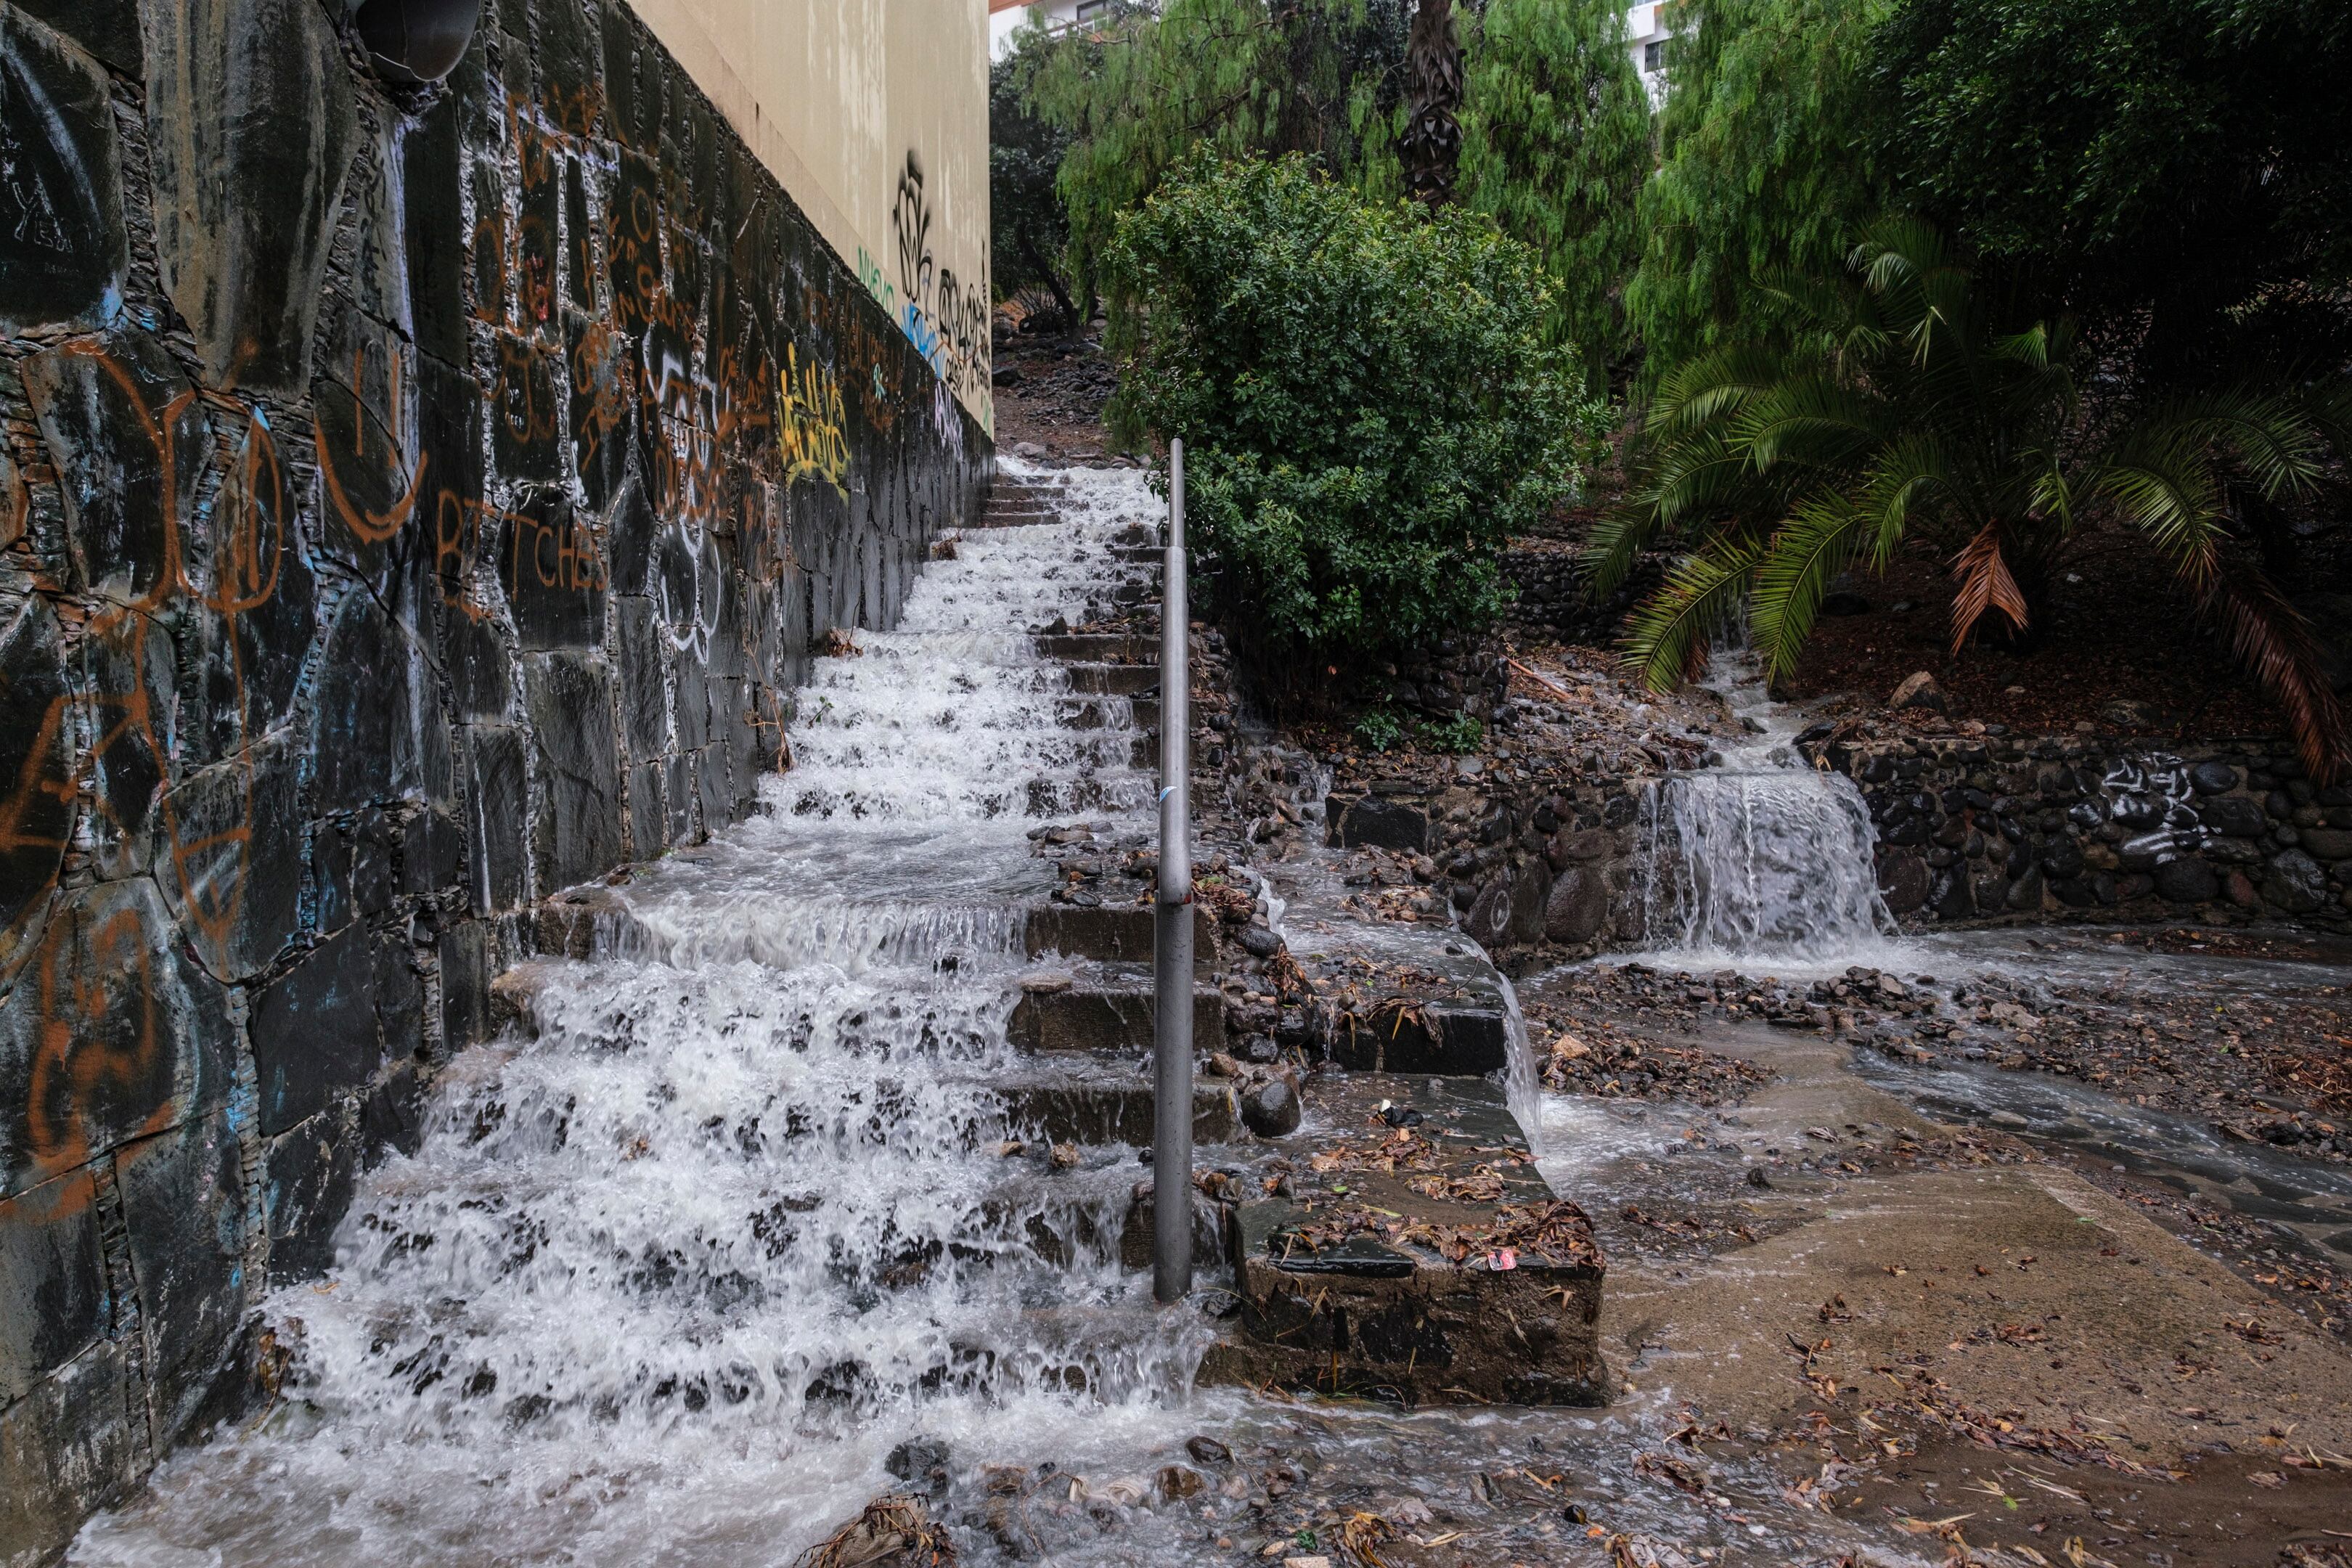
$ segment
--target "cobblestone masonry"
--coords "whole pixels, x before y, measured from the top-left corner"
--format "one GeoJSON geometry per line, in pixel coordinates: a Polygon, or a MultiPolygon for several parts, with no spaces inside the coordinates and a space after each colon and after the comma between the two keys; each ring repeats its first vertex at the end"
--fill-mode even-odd
{"type": "Polygon", "coordinates": [[[1811,752],[1860,783],[1878,831],[1878,879],[1890,909],[1906,923],[2198,918],[2286,920],[2324,929],[2352,930],[2352,789],[2314,786],[2284,741],[2144,742],[2120,736],[1987,737],[1817,742],[1811,752]]]}

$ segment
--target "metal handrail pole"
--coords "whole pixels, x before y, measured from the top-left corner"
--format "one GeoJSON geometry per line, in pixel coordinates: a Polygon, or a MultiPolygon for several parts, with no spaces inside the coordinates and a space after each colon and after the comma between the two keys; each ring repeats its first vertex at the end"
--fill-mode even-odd
{"type": "Polygon", "coordinates": [[[1177,437],[1170,442],[1171,489],[1161,598],[1160,851],[1155,910],[1155,979],[1154,1294],[1163,1305],[1186,1298],[1192,1283],[1194,910],[1189,834],[1189,707],[1183,443],[1177,437]]]}

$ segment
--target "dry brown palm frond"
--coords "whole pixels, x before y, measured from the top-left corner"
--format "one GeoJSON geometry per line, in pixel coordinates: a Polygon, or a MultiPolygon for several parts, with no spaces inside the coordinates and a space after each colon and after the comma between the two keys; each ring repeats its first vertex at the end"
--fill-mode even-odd
{"type": "Polygon", "coordinates": [[[859,1515],[824,1541],[804,1552],[797,1561],[796,1568],[953,1568],[958,1560],[955,1549],[945,1531],[934,1525],[918,1498],[896,1494],[876,1498],[859,1515]]]}
{"type": "Polygon", "coordinates": [[[2002,524],[1997,521],[1985,524],[1953,561],[1953,574],[1959,585],[1953,601],[1951,651],[1957,657],[1974,626],[1989,608],[1997,608],[2009,618],[2016,631],[2025,631],[2029,620],[2027,603],[2002,555],[2002,524]]]}
{"type": "Polygon", "coordinates": [[[2200,606],[2226,635],[2236,656],[2284,712],[2311,780],[2324,785],[2339,780],[2352,764],[2352,746],[2344,703],[2324,677],[2315,642],[2305,619],[2264,574],[2239,563],[2215,574],[2200,606]]]}

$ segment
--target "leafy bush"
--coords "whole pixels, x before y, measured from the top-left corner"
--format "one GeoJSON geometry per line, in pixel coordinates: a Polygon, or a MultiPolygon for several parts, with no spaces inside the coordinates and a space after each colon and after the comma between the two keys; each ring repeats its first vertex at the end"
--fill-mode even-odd
{"type": "Polygon", "coordinates": [[[1596,436],[1601,410],[1582,396],[1574,351],[1545,347],[1536,330],[1551,306],[1549,287],[1530,250],[1496,234],[1487,218],[1454,209],[1428,218],[1402,204],[1372,204],[1321,176],[1305,158],[1219,163],[1199,156],[1180,167],[1154,197],[1121,222],[1108,260],[1126,308],[1115,319],[1116,344],[1129,358],[1111,416],[1124,439],[1186,437],[1190,528],[1202,556],[1209,599],[1247,642],[1321,663],[1371,661],[1490,618],[1501,605],[1496,549],[1569,493],[1580,445],[1596,436]]]}
{"type": "Polygon", "coordinates": [[[1423,721],[1417,727],[1418,740],[1430,750],[1445,754],[1459,755],[1476,752],[1484,743],[1486,733],[1484,724],[1469,713],[1462,711],[1443,721],[1423,721]]]}
{"type": "Polygon", "coordinates": [[[1367,710],[1360,716],[1353,727],[1354,734],[1375,752],[1385,752],[1403,741],[1405,732],[1403,724],[1395,713],[1386,707],[1376,707],[1367,710]]]}

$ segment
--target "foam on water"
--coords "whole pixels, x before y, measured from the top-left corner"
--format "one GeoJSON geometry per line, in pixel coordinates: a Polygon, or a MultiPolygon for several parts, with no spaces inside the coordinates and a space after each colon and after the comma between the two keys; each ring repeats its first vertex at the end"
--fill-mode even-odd
{"type": "Polygon", "coordinates": [[[463,1053],[438,1080],[422,1147],[363,1177],[329,1278],[278,1291],[264,1316],[296,1353],[282,1404],[255,1428],[171,1461],[145,1499],[83,1531],[77,1563],[782,1563],[886,1485],[883,1457],[910,1435],[967,1439],[993,1458],[1069,1452],[1165,1426],[1203,1346],[1192,1314],[1159,1315],[1115,1255],[1134,1161],[1050,1174],[998,1152],[1023,1131],[1003,1089],[1019,1061],[1004,1031],[1024,958],[1013,901],[1046,887],[1024,836],[1040,816],[1132,811],[1150,798],[1125,698],[1073,698],[1028,631],[1107,605],[1124,574],[1110,536],[1159,510],[1135,473],[1075,475],[1064,524],[976,532],[917,584],[898,630],[858,634],[859,654],[822,660],[791,731],[794,768],[767,784],[767,813],[636,878],[603,921],[595,961],[560,966],[536,1005],[538,1033],[463,1053]],[[1083,700],[1097,728],[1060,723],[1083,700]]]}

